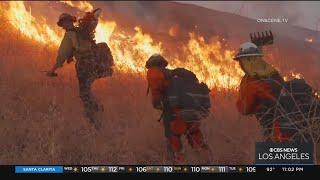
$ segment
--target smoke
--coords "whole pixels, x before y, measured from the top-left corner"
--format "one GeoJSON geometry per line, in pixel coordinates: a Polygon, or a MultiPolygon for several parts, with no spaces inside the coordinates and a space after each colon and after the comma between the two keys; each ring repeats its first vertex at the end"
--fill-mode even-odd
{"type": "Polygon", "coordinates": [[[299,6],[298,2],[277,2],[271,1],[273,2],[248,2],[248,8],[247,17],[258,18],[284,18],[288,19],[288,23],[292,25],[299,25],[299,23],[305,19],[306,19],[303,15],[302,11],[299,6]]]}
{"type": "MultiPolygon", "coordinates": [[[[90,2],[95,8],[100,7],[103,11],[103,20],[111,20],[117,22],[117,30],[129,33],[134,30],[135,25],[141,27],[144,33],[149,34],[155,42],[162,42],[164,49],[164,54],[172,51],[184,60],[183,48],[176,48],[188,43],[190,31],[203,37],[205,43],[209,44],[216,41],[212,38],[218,36],[223,47],[234,50],[237,49],[241,42],[249,40],[248,36],[250,32],[263,31],[269,28],[265,23],[258,23],[254,20],[237,16],[234,14],[239,14],[256,18],[288,18],[290,24],[296,24],[303,20],[306,15],[301,12],[304,6],[300,6],[302,2],[190,2],[202,6],[207,5],[211,9],[207,9],[179,3],[169,2],[97,2],[90,2]],[[210,10],[214,8],[227,11],[232,11],[233,15],[231,14],[210,10]]],[[[275,63],[282,67],[280,62],[286,62],[283,66],[289,69],[297,67],[298,72],[311,72],[309,77],[313,77],[318,76],[319,54],[319,37],[316,32],[300,28],[295,28],[286,23],[272,23],[272,30],[275,36],[275,41],[274,45],[270,47],[270,54],[275,54],[274,51],[279,51],[277,56],[274,55],[275,63]],[[297,64],[301,64],[301,59],[308,59],[308,63],[297,66],[297,64]],[[304,41],[307,37],[315,39],[312,43],[304,41]],[[286,65],[288,62],[291,66],[286,65]]],[[[25,2],[27,8],[31,7],[32,14],[37,17],[45,17],[52,27],[59,29],[55,24],[60,14],[66,12],[77,16],[78,10],[58,2],[25,2]]]]}
{"type": "Polygon", "coordinates": [[[178,1],[184,3],[189,3],[204,7],[211,9],[232,13],[251,18],[255,19],[265,17],[265,18],[269,17],[274,18],[281,17],[290,19],[288,22],[289,24],[303,27],[314,30],[319,30],[320,16],[319,10],[320,6],[320,2],[304,1],[305,2],[289,1],[210,1],[212,2],[204,1],[178,1]]]}

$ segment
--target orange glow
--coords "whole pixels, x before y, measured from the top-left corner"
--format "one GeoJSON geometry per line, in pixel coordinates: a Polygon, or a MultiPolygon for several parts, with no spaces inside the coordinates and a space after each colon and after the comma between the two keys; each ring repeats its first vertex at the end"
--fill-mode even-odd
{"type": "Polygon", "coordinates": [[[179,61],[179,57],[176,58],[173,66],[178,67],[184,67],[192,71],[197,75],[198,79],[206,83],[211,87],[231,89],[237,88],[241,79],[244,74],[237,62],[231,58],[235,55],[234,51],[228,50],[223,50],[220,41],[216,40],[210,43],[206,43],[203,37],[198,36],[194,33],[189,33],[190,38],[188,44],[182,49],[186,49],[184,53],[188,55],[187,56],[186,61],[179,61]]]}
{"type": "Polygon", "coordinates": [[[287,81],[293,79],[303,79],[303,75],[299,73],[290,72],[292,73],[283,77],[285,81],[287,81]]]}
{"type": "Polygon", "coordinates": [[[98,43],[103,42],[107,42],[109,43],[110,38],[114,31],[116,27],[116,23],[112,21],[112,22],[103,21],[101,18],[99,21],[99,24],[97,26],[95,36],[97,44],[98,43]]]}
{"type": "Polygon", "coordinates": [[[178,25],[174,25],[170,27],[169,32],[168,32],[170,36],[174,37],[178,34],[179,28],[179,26],[178,25]]]}
{"type": "MultiPolygon", "coordinates": [[[[107,42],[111,50],[114,57],[117,71],[133,73],[143,73],[146,71],[145,67],[145,62],[153,53],[162,53],[170,62],[169,68],[184,67],[194,72],[200,81],[207,83],[209,87],[219,89],[223,88],[228,89],[237,89],[243,73],[237,62],[233,61],[234,51],[223,48],[218,38],[210,42],[205,42],[204,38],[193,32],[189,33],[189,41],[181,47],[183,53],[175,55],[174,51],[163,54],[164,48],[162,42],[155,42],[151,36],[143,31],[139,25],[134,28],[134,33],[130,34],[119,29],[116,22],[112,21],[106,21],[100,17],[99,23],[96,29],[96,42],[107,42]]],[[[25,7],[24,2],[13,1],[9,3],[10,7],[8,11],[7,15],[12,25],[30,39],[46,44],[53,44],[58,47],[62,38],[62,34],[57,33],[44,22],[38,22],[38,18],[33,17],[31,13],[25,7]]],[[[79,8],[79,10],[85,11],[94,8],[89,2],[82,2],[83,4],[87,3],[90,8],[86,8],[74,4],[77,2],[64,1],[67,5],[79,8]]],[[[174,25],[170,35],[175,35],[180,32],[173,30],[178,28],[174,25]]],[[[76,3],[81,4],[81,2],[76,3]]]]}
{"type": "Polygon", "coordinates": [[[22,1],[10,1],[9,4],[9,8],[6,14],[9,21],[12,25],[22,33],[29,38],[45,44],[48,44],[59,45],[62,38],[61,36],[60,36],[44,22],[40,22],[34,18],[31,14],[31,7],[28,12],[22,1]]]}
{"type": "Polygon", "coordinates": [[[89,2],[85,1],[59,1],[62,2],[72,7],[75,7],[82,11],[88,12],[93,10],[93,7],[89,2]]]}

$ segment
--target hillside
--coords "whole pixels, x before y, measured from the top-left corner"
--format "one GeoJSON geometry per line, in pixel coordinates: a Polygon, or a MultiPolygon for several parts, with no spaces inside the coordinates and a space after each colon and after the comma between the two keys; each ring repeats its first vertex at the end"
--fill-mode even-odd
{"type": "MultiPolygon", "coordinates": [[[[74,68],[74,63],[65,65],[63,69],[59,70],[59,76],[55,78],[48,78],[43,71],[48,70],[54,62],[57,47],[41,43],[27,37],[11,25],[4,15],[0,13],[0,38],[0,92],[1,96],[0,111],[0,164],[167,164],[165,139],[162,124],[157,122],[160,113],[152,108],[150,96],[146,96],[147,84],[143,72],[125,71],[118,70],[113,77],[101,79],[95,82],[93,86],[93,92],[97,98],[104,106],[105,111],[99,114],[103,126],[100,131],[95,131],[84,116],[78,92],[78,86],[74,68]]],[[[153,40],[152,45],[161,42],[165,53],[169,57],[175,57],[170,53],[184,51],[183,47],[190,42],[190,31],[205,37],[203,41],[197,40],[202,48],[209,48],[199,52],[206,52],[216,48],[216,44],[222,44],[214,53],[226,53],[225,49],[236,51],[240,43],[248,40],[248,33],[268,28],[249,19],[230,14],[199,7],[171,2],[100,2],[91,2],[94,6],[102,8],[105,13],[103,19],[117,22],[117,28],[124,31],[134,31],[134,27],[139,25],[143,31],[151,36],[153,40]],[[174,28],[175,33],[169,33],[170,28],[174,28]],[[213,36],[219,36],[217,41],[213,36]]],[[[212,164],[254,164],[254,148],[255,142],[261,140],[260,127],[255,118],[241,116],[237,111],[235,105],[236,96],[235,91],[227,88],[212,91],[212,115],[203,121],[202,127],[205,138],[213,151],[214,157],[212,164]]],[[[280,25],[271,28],[276,36],[275,45],[271,46],[266,49],[268,60],[275,64],[283,74],[288,74],[292,71],[300,73],[316,88],[320,88],[319,75],[319,38],[315,32],[295,27],[280,25]],[[305,38],[311,36],[315,39],[314,43],[305,42],[305,38]]],[[[57,2],[25,2],[31,6],[34,17],[47,16],[46,22],[54,29],[58,29],[55,25],[56,20],[60,13],[65,12],[77,14],[79,10],[57,2]],[[50,11],[44,8],[50,6],[50,11]]],[[[216,64],[219,72],[207,75],[214,79],[221,74],[220,69],[227,69],[227,73],[237,70],[230,59],[214,57],[210,60],[211,54],[206,54],[207,64],[196,62],[188,63],[188,59],[180,59],[178,65],[191,67],[196,65],[210,65],[204,71],[217,70],[211,67],[216,64]]],[[[186,164],[202,164],[184,139],[185,151],[188,156],[186,164]]],[[[134,57],[139,57],[137,65],[141,68],[148,53],[141,53],[133,52],[134,57]]],[[[116,45],[116,39],[111,38],[110,45],[116,45]]],[[[123,58],[124,63],[131,59],[123,58]]],[[[128,38],[130,43],[134,38],[128,38]]],[[[193,57],[191,52],[187,57],[193,57]]],[[[194,59],[201,55],[196,54],[194,59]]],[[[118,50],[117,45],[113,50],[118,50]]],[[[191,48],[187,52],[195,50],[191,48]]]]}
{"type": "MultiPolygon", "coordinates": [[[[315,81],[319,74],[318,70],[320,49],[320,37],[318,32],[299,27],[294,26],[284,23],[259,23],[255,20],[229,13],[221,12],[192,5],[173,2],[156,1],[154,2],[143,2],[135,1],[123,3],[123,2],[112,1],[104,2],[94,1],[90,3],[95,7],[99,7],[103,9],[103,19],[117,22],[117,27],[128,32],[133,32],[134,27],[138,26],[142,27],[144,33],[149,33],[155,42],[161,42],[165,48],[165,52],[171,55],[173,50],[178,52],[181,56],[182,52],[174,47],[182,46],[187,43],[190,38],[190,31],[204,37],[206,43],[210,43],[215,37],[219,37],[220,43],[225,47],[234,51],[238,49],[240,44],[249,40],[249,33],[268,30],[271,29],[275,37],[274,44],[265,48],[266,59],[280,70],[283,75],[291,74],[291,72],[302,74],[304,78],[315,87],[319,89],[319,83],[315,81]],[[175,33],[170,35],[170,30],[175,33]],[[310,38],[313,42],[309,42],[310,38]]],[[[81,15],[81,13],[76,7],[69,7],[64,4],[55,2],[37,3],[28,3],[33,7],[40,11],[32,11],[36,14],[40,14],[46,17],[58,17],[60,12],[68,12],[77,15],[81,15]],[[46,6],[54,7],[52,11],[45,11],[46,6]]],[[[55,19],[49,18],[48,21],[55,25],[55,19]]],[[[185,61],[184,56],[180,60],[185,61]]]]}

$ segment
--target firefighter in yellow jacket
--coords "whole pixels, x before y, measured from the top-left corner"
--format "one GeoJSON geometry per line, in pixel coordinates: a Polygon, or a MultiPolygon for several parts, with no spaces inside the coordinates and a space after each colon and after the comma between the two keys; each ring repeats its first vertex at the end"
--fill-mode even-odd
{"type": "MultiPolygon", "coordinates": [[[[102,109],[102,106],[98,105],[98,104],[92,94],[91,90],[91,86],[94,81],[97,77],[94,69],[95,67],[93,50],[92,49],[94,44],[92,41],[92,34],[88,34],[88,38],[79,37],[79,32],[77,28],[79,28],[74,26],[74,22],[76,22],[76,17],[63,13],[59,18],[57,25],[61,27],[66,30],[65,34],[59,48],[58,53],[55,64],[52,68],[47,74],[49,76],[57,76],[56,71],[57,69],[62,67],[65,61],[68,61],[74,57],[75,57],[76,61],[76,70],[79,83],[80,97],[83,103],[86,117],[94,124],[96,128],[98,128],[97,121],[94,116],[96,112],[102,109]]],[[[94,15],[98,19],[100,12],[96,12],[94,15]]],[[[94,29],[96,24],[93,24],[94,29]]]]}

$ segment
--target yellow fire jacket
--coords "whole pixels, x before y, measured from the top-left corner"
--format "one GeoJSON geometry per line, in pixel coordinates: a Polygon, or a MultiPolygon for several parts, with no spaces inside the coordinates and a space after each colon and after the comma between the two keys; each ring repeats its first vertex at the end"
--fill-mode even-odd
{"type": "Polygon", "coordinates": [[[92,49],[92,42],[89,41],[91,40],[86,40],[79,38],[79,36],[76,31],[66,31],[59,47],[56,59],[56,67],[62,67],[64,63],[67,59],[72,58],[73,56],[78,60],[85,57],[94,55],[93,54],[92,49]]]}

